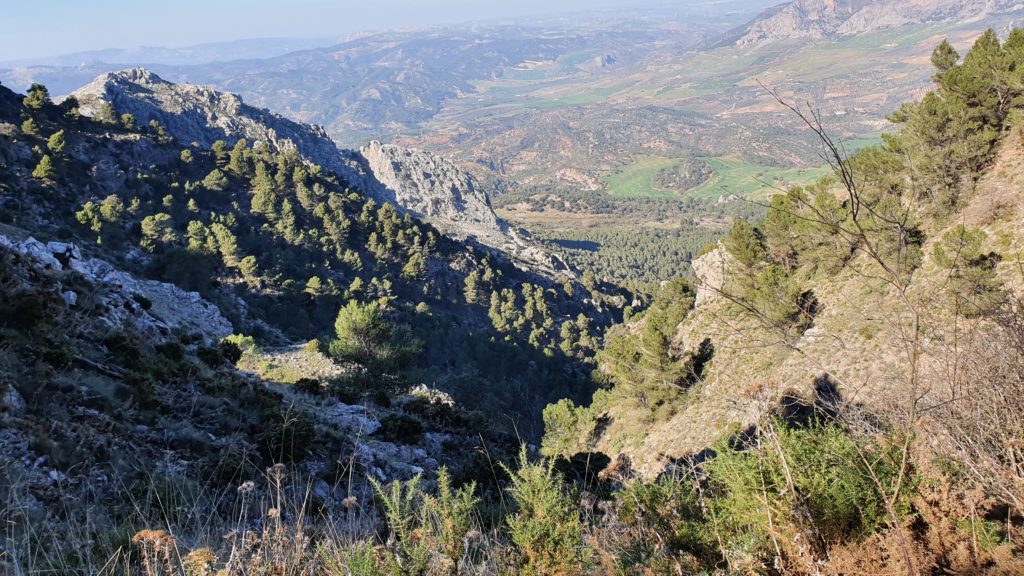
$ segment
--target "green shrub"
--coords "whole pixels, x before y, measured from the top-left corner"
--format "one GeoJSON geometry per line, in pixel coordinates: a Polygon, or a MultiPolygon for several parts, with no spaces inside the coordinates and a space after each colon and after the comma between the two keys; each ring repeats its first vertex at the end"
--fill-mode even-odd
{"type": "Polygon", "coordinates": [[[388,550],[392,554],[384,564],[388,566],[396,565],[401,567],[401,574],[417,575],[422,574],[458,574],[458,567],[465,551],[465,538],[471,527],[471,519],[479,500],[474,496],[475,485],[471,484],[457,489],[453,489],[450,477],[446,469],[442,467],[438,472],[438,496],[430,495],[421,488],[421,478],[417,476],[404,483],[394,481],[387,490],[371,478],[376,494],[390,533],[388,550]]]}
{"type": "Polygon", "coordinates": [[[153,304],[151,300],[141,294],[133,293],[132,298],[143,310],[147,311],[151,310],[153,304]]]}
{"type": "MultiPolygon", "coordinates": [[[[885,487],[893,487],[902,475],[899,447],[895,439],[877,438],[870,443],[854,438],[837,425],[811,424],[805,427],[787,427],[775,421],[767,429],[776,431],[774,438],[769,431],[762,431],[760,442],[746,449],[722,444],[717,447],[717,457],[707,464],[711,487],[715,517],[721,518],[730,539],[738,542],[749,541],[767,554],[770,540],[783,541],[799,533],[816,533],[827,543],[861,540],[879,530],[889,521],[885,498],[873,480],[872,475],[885,487]],[[793,488],[789,487],[787,473],[792,479],[793,488]]],[[[907,513],[910,489],[905,485],[895,506],[902,513],[907,513]]]]}
{"type": "Polygon", "coordinates": [[[301,411],[293,408],[286,410],[269,410],[263,413],[261,420],[262,431],[257,434],[257,443],[263,455],[270,461],[278,463],[289,463],[303,460],[307,456],[316,436],[315,427],[308,415],[301,411]]]}
{"type": "Polygon", "coordinates": [[[156,345],[153,349],[162,356],[174,362],[180,362],[184,361],[186,354],[185,348],[178,342],[173,341],[169,341],[156,345]]]}
{"type": "Polygon", "coordinates": [[[235,335],[231,335],[222,339],[219,343],[219,347],[222,354],[230,363],[235,364],[241,359],[244,353],[254,351],[258,349],[254,339],[249,336],[235,335]]]}
{"type": "Polygon", "coordinates": [[[402,568],[395,566],[390,566],[378,557],[378,551],[372,543],[366,541],[362,541],[346,546],[340,546],[335,544],[323,543],[318,550],[318,556],[322,562],[328,576],[391,576],[396,573],[395,569],[399,570],[402,568]]]}
{"type": "Polygon", "coordinates": [[[412,445],[417,444],[421,441],[424,430],[423,424],[418,420],[410,416],[403,414],[389,414],[380,420],[381,428],[374,434],[382,439],[389,442],[412,445]]]}
{"type": "Polygon", "coordinates": [[[723,241],[723,245],[731,256],[744,266],[751,268],[756,266],[764,260],[766,253],[762,232],[743,219],[738,219],[734,223],[726,237],[723,241]]]}
{"type": "Polygon", "coordinates": [[[2,321],[17,329],[26,331],[36,330],[53,320],[56,304],[53,297],[44,293],[32,292],[14,296],[13,309],[8,317],[2,321]]]}
{"type": "Polygon", "coordinates": [[[543,411],[544,431],[541,450],[544,455],[549,457],[562,456],[571,456],[585,447],[581,439],[584,435],[589,436],[593,431],[595,424],[592,414],[586,407],[576,406],[571,399],[563,399],[558,402],[547,406],[543,411]]]}
{"type": "Polygon", "coordinates": [[[320,380],[312,378],[301,378],[294,383],[295,389],[301,392],[312,395],[317,395],[321,394],[324,388],[320,380]]]}
{"type": "Polygon", "coordinates": [[[691,479],[666,476],[652,482],[637,481],[627,485],[615,498],[619,521],[629,529],[629,538],[625,539],[626,549],[621,558],[628,567],[641,567],[657,564],[666,551],[675,561],[688,567],[688,571],[697,572],[701,569],[712,569],[721,559],[711,524],[712,520],[705,515],[696,482],[691,479]]]}
{"type": "Polygon", "coordinates": [[[589,552],[583,540],[584,526],[580,519],[577,501],[567,493],[562,480],[555,472],[553,460],[546,459],[538,463],[529,463],[524,446],[520,453],[517,470],[506,469],[511,478],[511,484],[507,490],[514,500],[517,511],[506,519],[511,538],[521,556],[522,565],[521,574],[542,574],[552,576],[571,576],[585,573],[589,552]]]}
{"type": "Polygon", "coordinates": [[[357,363],[375,373],[389,372],[403,368],[422,351],[422,342],[412,337],[407,327],[390,324],[377,303],[362,304],[353,300],[340,310],[335,323],[336,339],[328,345],[328,355],[340,361],[357,363]]]}
{"type": "Polygon", "coordinates": [[[209,346],[201,346],[197,349],[196,354],[200,361],[212,368],[216,368],[222,366],[225,362],[226,359],[221,347],[209,346]]]}

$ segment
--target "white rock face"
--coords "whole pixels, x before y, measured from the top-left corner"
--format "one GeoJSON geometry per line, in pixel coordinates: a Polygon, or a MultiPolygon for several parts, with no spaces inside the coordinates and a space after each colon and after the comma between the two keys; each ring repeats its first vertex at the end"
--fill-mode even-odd
{"type": "Polygon", "coordinates": [[[339,402],[325,409],[322,413],[328,421],[333,422],[354,436],[368,436],[378,431],[381,426],[380,422],[372,418],[364,406],[356,405],[347,405],[339,402]]]}
{"type": "Polygon", "coordinates": [[[502,232],[498,219],[491,206],[487,194],[480,189],[475,179],[446,159],[424,152],[373,141],[359,151],[376,182],[374,188],[393,203],[427,219],[437,219],[454,224],[462,224],[468,229],[479,229],[480,233],[502,232]]]}
{"type": "Polygon", "coordinates": [[[723,289],[730,258],[724,247],[719,245],[716,249],[694,260],[691,265],[697,280],[695,306],[701,306],[720,296],[723,289]]]}
{"type": "Polygon", "coordinates": [[[79,99],[82,114],[95,115],[105,101],[110,103],[119,114],[129,113],[134,115],[138,124],[146,124],[153,120],[159,122],[166,131],[184,144],[196,142],[207,148],[216,140],[223,140],[231,145],[244,137],[249,143],[264,142],[276,151],[295,149],[310,161],[340,173],[345,169],[337,147],[322,127],[301,124],[274,113],[245,104],[239,96],[196,85],[171,83],[142,67],[102,75],[72,94],[79,99]]]}
{"type": "Polygon", "coordinates": [[[472,238],[481,244],[501,251],[531,268],[551,273],[573,273],[562,257],[543,248],[532,240],[526,231],[511,226],[496,215],[491,205],[488,193],[474,177],[448,160],[427,152],[374,141],[361,149],[355,157],[359,165],[359,171],[347,173],[345,177],[368,193],[432,224],[448,235],[461,239],[472,238]]]}
{"type": "MultiPolygon", "coordinates": [[[[102,300],[108,310],[105,320],[115,327],[131,321],[145,334],[167,334],[173,329],[181,328],[203,334],[209,339],[217,340],[233,333],[233,327],[216,306],[202,299],[198,293],[186,292],[171,284],[156,281],[139,279],[126,272],[118,270],[105,261],[97,259],[83,259],[79,248],[71,243],[52,242],[45,244],[33,238],[18,243],[0,234],[0,245],[34,260],[43,268],[56,271],[71,270],[80,274],[89,282],[112,289],[102,300]],[[148,302],[148,310],[141,302],[148,302]]],[[[77,304],[78,295],[73,292],[65,292],[60,295],[69,306],[77,304]]]]}

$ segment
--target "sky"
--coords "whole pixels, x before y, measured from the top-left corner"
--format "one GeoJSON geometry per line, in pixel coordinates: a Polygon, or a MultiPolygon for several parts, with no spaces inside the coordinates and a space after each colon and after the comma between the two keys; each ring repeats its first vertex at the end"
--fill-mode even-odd
{"type": "Polygon", "coordinates": [[[0,35],[0,61],[29,59],[90,50],[147,46],[180,47],[203,43],[266,37],[311,38],[340,38],[353,32],[549,14],[574,11],[630,7],[638,1],[605,0],[215,0],[0,0],[3,31],[0,35]]]}

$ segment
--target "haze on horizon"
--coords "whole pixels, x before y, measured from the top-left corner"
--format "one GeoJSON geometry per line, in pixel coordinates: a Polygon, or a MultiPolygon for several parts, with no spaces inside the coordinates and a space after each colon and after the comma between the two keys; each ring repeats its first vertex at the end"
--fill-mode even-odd
{"type": "Polygon", "coordinates": [[[26,2],[22,0],[0,0],[6,23],[0,39],[0,62],[25,61],[86,51],[146,47],[179,47],[256,38],[339,38],[355,32],[415,26],[428,26],[574,12],[715,4],[714,0],[642,0],[625,7],[617,0],[519,0],[513,3],[495,3],[479,0],[376,0],[372,2],[341,2],[326,0],[196,0],[157,0],[142,2],[126,0],[50,0],[46,2],[26,2]]]}

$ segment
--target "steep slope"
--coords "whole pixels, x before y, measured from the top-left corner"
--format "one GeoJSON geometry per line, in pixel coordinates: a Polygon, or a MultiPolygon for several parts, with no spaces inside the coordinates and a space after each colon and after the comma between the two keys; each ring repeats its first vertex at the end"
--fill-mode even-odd
{"type": "Polygon", "coordinates": [[[879,145],[847,157],[837,150],[833,163],[842,170],[812,186],[796,187],[772,198],[766,218],[754,223],[738,220],[724,241],[694,262],[696,293],[670,292],[641,317],[611,333],[599,363],[618,385],[595,396],[584,446],[631,458],[638,470],[653,476],[747,427],[757,427],[788,402],[812,398],[829,410],[841,404],[949,438],[974,434],[959,428],[964,417],[984,419],[988,416],[962,413],[990,384],[999,409],[1017,409],[998,399],[1015,396],[1019,380],[994,375],[1019,361],[1021,300],[1024,288],[1020,256],[1024,247],[1020,185],[1022,180],[1021,129],[1010,120],[1021,110],[1018,87],[1003,101],[996,97],[1002,83],[1020,72],[1024,31],[1015,30],[1003,43],[992,30],[982,35],[961,61],[945,42],[936,53],[951,55],[946,62],[936,58],[935,88],[920,101],[906,104],[894,118],[897,129],[879,145]]]}
{"type": "Polygon", "coordinates": [[[443,231],[462,238],[472,236],[481,243],[551,273],[571,271],[558,259],[529,241],[523,233],[512,230],[494,214],[487,192],[471,177],[446,160],[424,152],[373,143],[357,151],[340,150],[321,127],[297,123],[274,113],[246,105],[239,96],[196,85],[170,83],[146,69],[136,68],[102,75],[72,94],[77,99],[84,114],[95,117],[106,102],[119,114],[130,114],[143,126],[155,121],[180,142],[195,142],[206,149],[219,140],[231,146],[244,138],[249,144],[264,143],[274,152],[294,150],[311,162],[336,173],[350,183],[376,198],[437,226],[443,231]]]}
{"type": "MultiPolygon", "coordinates": [[[[288,146],[247,145],[239,138],[232,149],[177,142],[161,124],[90,119],[67,103],[21,108],[0,120],[0,156],[6,167],[0,174],[0,217],[45,241],[75,239],[87,256],[96,256],[132,273],[175,284],[211,300],[232,323],[235,332],[254,336],[270,348],[331,337],[339,310],[354,301],[376,309],[394,329],[381,332],[396,342],[379,342],[381,350],[392,344],[411,353],[393,364],[379,362],[378,383],[390,389],[428,381],[466,401],[476,397],[495,414],[519,414],[529,419],[528,433],[539,437],[539,406],[564,394],[575,395],[588,387],[586,361],[592,350],[570,342],[562,349],[561,323],[575,323],[582,312],[592,320],[584,327],[587,334],[621,315],[621,295],[612,299],[612,308],[575,281],[556,282],[550,275],[480,243],[453,240],[434,227],[381,201],[376,192],[319,167],[288,146]],[[484,400],[479,388],[484,383],[504,399],[484,400]],[[24,132],[17,127],[31,117],[37,129],[24,132]],[[522,362],[535,367],[524,372],[522,362]]],[[[221,125],[240,130],[263,130],[243,107],[240,117],[220,118],[221,125]]],[[[157,83],[165,98],[174,99],[174,89],[157,83]]],[[[128,98],[130,109],[143,112],[139,99],[128,98]]],[[[186,112],[181,130],[197,126],[186,112]]],[[[477,194],[478,209],[487,210],[486,198],[477,194]]],[[[436,190],[450,197],[459,191],[436,190]]],[[[155,116],[172,122],[178,116],[155,116]]],[[[439,171],[447,168],[430,160],[439,171]]]]}
{"type": "MultiPolygon", "coordinates": [[[[68,574],[97,572],[76,566],[69,552],[77,538],[97,539],[90,553],[105,559],[116,552],[106,537],[119,530],[138,531],[137,523],[163,507],[137,492],[138,487],[163,485],[178,496],[191,490],[206,519],[225,511],[216,496],[259,481],[274,464],[287,464],[305,480],[322,513],[343,516],[353,501],[368,503],[374,496],[368,478],[383,482],[426,474],[431,477],[442,464],[456,469],[467,462],[461,455],[471,454],[478,432],[464,427],[470,421],[442,394],[422,392],[396,398],[393,409],[345,403],[311,390],[264,380],[234,368],[239,347],[217,342],[232,329],[212,304],[169,284],[137,279],[105,262],[82,257],[74,244],[11,239],[0,233],[0,496],[6,503],[23,502],[25,506],[5,508],[4,568],[39,566],[61,560],[49,569],[68,574]],[[445,413],[446,422],[429,424],[426,442],[422,426],[399,435],[394,419],[445,413]],[[32,531],[62,530],[65,536],[40,547],[32,531]],[[69,533],[62,516],[91,519],[69,533]],[[99,503],[134,500],[134,507],[107,506],[99,503]]],[[[185,521],[180,531],[203,530],[185,521]]],[[[0,232],[17,234],[5,226],[0,232]]]]}
{"type": "Polygon", "coordinates": [[[349,174],[360,186],[383,200],[399,206],[437,226],[446,233],[491,247],[511,256],[527,268],[532,268],[553,276],[562,275],[575,276],[575,272],[560,255],[533,242],[527,231],[510,225],[495,214],[488,194],[477,179],[448,160],[423,151],[373,141],[359,150],[356,157],[363,169],[359,175],[349,174]]]}
{"type": "MultiPolygon", "coordinates": [[[[308,140],[281,136],[275,145],[245,144],[239,133],[274,137],[243,105],[210,93],[174,89],[134,71],[130,75],[155,86],[150,105],[144,93],[124,98],[135,119],[105,113],[90,119],[71,98],[55,105],[39,87],[23,98],[0,86],[0,454],[0,490],[5,528],[0,572],[45,569],[60,574],[92,574],[124,544],[123,538],[175,515],[174,531],[199,543],[211,533],[226,534],[234,506],[297,499],[302,514],[347,520],[346,529],[372,535],[377,521],[371,481],[437,480],[443,464],[459,482],[497,482],[493,468],[513,455],[521,439],[541,437],[540,410],[550,401],[589,394],[592,346],[601,329],[621,317],[625,294],[603,295],[601,286],[554,280],[472,243],[458,241],[306,159],[290,144],[308,140]],[[139,119],[180,95],[218,124],[210,131],[232,130],[237,140],[232,148],[179,141],[161,124],[178,118],[153,112],[153,125],[139,119]],[[189,498],[193,521],[182,517],[179,497],[189,498]],[[68,535],[44,545],[54,532],[68,535]]],[[[182,121],[177,128],[191,135],[202,123],[182,121]]]]}
{"type": "Polygon", "coordinates": [[[1002,12],[1021,9],[1019,3],[1012,0],[796,0],[767,10],[751,22],[725,35],[718,45],[747,45],[787,39],[796,40],[821,40],[861,34],[913,24],[969,21],[1002,12]]]}

